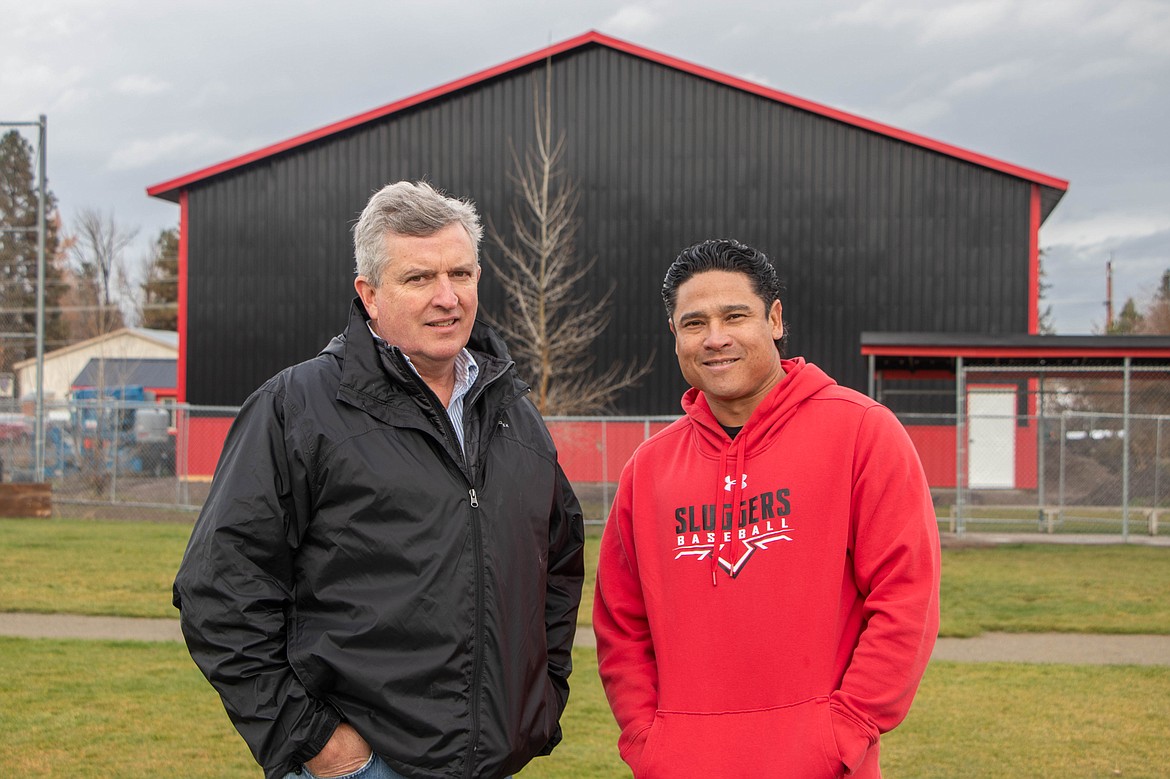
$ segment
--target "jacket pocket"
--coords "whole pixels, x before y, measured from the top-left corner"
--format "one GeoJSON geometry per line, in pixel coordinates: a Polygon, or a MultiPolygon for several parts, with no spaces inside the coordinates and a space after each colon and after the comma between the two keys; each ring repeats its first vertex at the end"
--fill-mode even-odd
{"type": "Polygon", "coordinates": [[[647,736],[645,747],[634,771],[636,779],[678,779],[719,777],[723,779],[758,779],[762,777],[804,779],[835,779],[844,775],[844,767],[836,746],[827,697],[820,697],[791,705],[761,709],[704,713],[659,710],[647,736]]]}

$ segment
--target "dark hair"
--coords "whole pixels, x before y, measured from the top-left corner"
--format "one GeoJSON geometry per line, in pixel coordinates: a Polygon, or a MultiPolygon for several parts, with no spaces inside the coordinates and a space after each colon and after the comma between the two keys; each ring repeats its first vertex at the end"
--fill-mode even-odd
{"type": "MultiPolygon", "coordinates": [[[[662,285],[662,296],[668,316],[671,320],[677,303],[678,287],[696,275],[708,271],[722,271],[742,273],[750,280],[754,292],[764,304],[765,312],[770,311],[773,301],[779,300],[783,286],[771,261],[763,252],[733,239],[712,239],[695,244],[683,250],[676,258],[668,269],[662,285]]],[[[775,343],[783,356],[789,328],[784,323],[784,336],[775,343]]]]}

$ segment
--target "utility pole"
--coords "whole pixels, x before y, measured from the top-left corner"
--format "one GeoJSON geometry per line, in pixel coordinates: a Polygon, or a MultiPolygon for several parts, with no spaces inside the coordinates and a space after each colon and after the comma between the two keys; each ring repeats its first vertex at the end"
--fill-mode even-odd
{"type": "Polygon", "coordinates": [[[1113,308],[1113,287],[1112,252],[1106,264],[1106,298],[1105,302],[1106,312],[1106,319],[1105,332],[1108,333],[1112,328],[1114,323],[1113,308]]]}
{"type": "Polygon", "coordinates": [[[36,411],[34,431],[35,443],[35,478],[38,483],[44,482],[45,455],[44,446],[44,356],[45,320],[46,208],[47,204],[46,173],[47,154],[46,150],[47,130],[47,116],[41,113],[38,120],[39,135],[38,148],[38,251],[36,329],[36,374],[37,378],[36,397],[36,411]]]}

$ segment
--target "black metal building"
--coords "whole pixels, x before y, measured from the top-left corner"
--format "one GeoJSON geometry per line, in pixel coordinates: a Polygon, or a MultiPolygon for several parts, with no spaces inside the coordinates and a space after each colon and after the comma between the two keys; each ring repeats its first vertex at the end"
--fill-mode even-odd
{"type": "MultiPolygon", "coordinates": [[[[658,291],[666,267],[681,248],[709,237],[733,237],[761,248],[773,258],[788,286],[783,301],[790,350],[822,366],[840,382],[865,391],[868,373],[859,346],[862,331],[933,331],[1022,335],[1038,330],[1038,229],[1067,189],[1068,182],[831,109],[592,32],[448,84],[148,189],[149,194],[181,205],[180,398],[196,404],[237,404],[279,368],[314,355],[342,326],[353,290],[350,227],[371,193],[392,180],[425,178],[457,196],[471,197],[489,222],[505,232],[512,202],[512,148],[520,152],[533,140],[534,88],[551,62],[553,123],[566,136],[566,171],[580,190],[578,257],[598,259],[583,296],[600,294],[616,281],[611,325],[595,341],[599,366],[657,351],[654,373],[618,403],[622,414],[676,413],[683,388],[658,291]]],[[[485,265],[480,307],[497,310],[504,302],[485,265]]]]}

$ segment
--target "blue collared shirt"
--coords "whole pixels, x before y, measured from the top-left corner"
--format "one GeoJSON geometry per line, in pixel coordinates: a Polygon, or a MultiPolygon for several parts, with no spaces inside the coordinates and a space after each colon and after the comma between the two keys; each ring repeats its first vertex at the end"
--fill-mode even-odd
{"type": "MultiPolygon", "coordinates": [[[[477,379],[479,371],[478,365],[469,350],[465,348],[456,356],[454,365],[455,381],[451,398],[446,410],[461,449],[465,454],[464,443],[464,428],[463,423],[464,401],[466,395],[477,379]]],[[[370,326],[370,331],[378,344],[388,343],[375,333],[370,326]]],[[[418,375],[417,370],[407,355],[403,352],[403,357],[414,372],[418,375]]]]}

